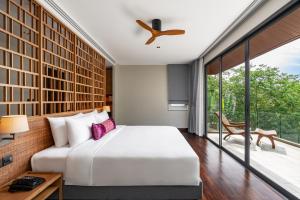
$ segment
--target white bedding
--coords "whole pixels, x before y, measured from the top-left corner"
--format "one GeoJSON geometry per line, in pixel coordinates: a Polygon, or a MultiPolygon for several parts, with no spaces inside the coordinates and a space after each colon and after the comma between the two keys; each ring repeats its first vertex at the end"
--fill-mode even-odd
{"type": "Polygon", "coordinates": [[[118,126],[117,128],[97,141],[89,140],[75,147],[69,149],[65,158],[65,168],[55,168],[56,165],[49,165],[44,162],[38,162],[39,159],[48,160],[41,155],[46,155],[45,150],[34,155],[32,159],[32,167],[34,171],[46,171],[42,168],[47,166],[47,171],[52,171],[63,170],[66,185],[98,186],[128,186],[151,185],[199,185],[200,178],[199,169],[199,161],[198,157],[178,130],[174,127],[152,126],[118,126]],[[52,166],[53,170],[49,170],[52,166]]]}
{"type": "Polygon", "coordinates": [[[42,172],[42,171],[47,172],[60,172],[65,174],[66,163],[66,159],[71,148],[67,146],[61,147],[57,147],[53,146],[51,147],[43,150],[33,155],[32,159],[31,157],[31,162],[32,170],[42,172]]]}

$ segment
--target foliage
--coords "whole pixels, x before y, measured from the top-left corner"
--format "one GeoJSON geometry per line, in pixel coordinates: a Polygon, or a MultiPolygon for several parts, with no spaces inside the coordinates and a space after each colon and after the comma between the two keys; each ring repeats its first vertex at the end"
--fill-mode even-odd
{"type": "MultiPolygon", "coordinates": [[[[282,137],[299,143],[300,133],[300,78],[298,75],[294,75],[283,73],[282,74],[278,68],[264,65],[257,66],[250,66],[250,101],[251,129],[253,130],[258,127],[265,129],[275,129],[280,135],[282,137]]],[[[222,73],[222,109],[225,116],[233,121],[244,121],[245,99],[245,73],[244,66],[238,66],[222,73]]],[[[208,75],[208,113],[210,117],[208,120],[211,124],[216,124],[217,120],[212,114],[218,110],[219,95],[218,84],[219,80],[218,75],[208,75]]]]}

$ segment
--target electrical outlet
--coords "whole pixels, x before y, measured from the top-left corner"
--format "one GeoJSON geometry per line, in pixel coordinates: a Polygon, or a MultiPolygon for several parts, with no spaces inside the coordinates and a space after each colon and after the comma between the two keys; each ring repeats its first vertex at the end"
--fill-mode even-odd
{"type": "Polygon", "coordinates": [[[4,156],[2,159],[2,165],[5,166],[13,162],[13,156],[11,154],[4,156]]]}

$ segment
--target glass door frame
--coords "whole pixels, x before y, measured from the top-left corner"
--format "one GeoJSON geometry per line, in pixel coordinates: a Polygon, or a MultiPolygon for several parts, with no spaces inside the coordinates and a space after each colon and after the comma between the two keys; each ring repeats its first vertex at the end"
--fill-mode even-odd
{"type": "Polygon", "coordinates": [[[250,75],[249,52],[249,40],[245,40],[244,42],[239,43],[226,51],[226,52],[219,56],[218,56],[210,62],[205,65],[205,121],[205,137],[211,142],[229,154],[237,160],[244,165],[249,166],[250,156],[250,80],[249,73],[250,75]],[[244,79],[245,85],[245,110],[244,114],[245,124],[245,156],[244,160],[241,159],[225,148],[224,148],[222,144],[223,138],[223,131],[222,120],[220,116],[218,119],[219,143],[217,143],[208,137],[207,134],[208,126],[207,128],[208,111],[207,113],[208,107],[208,83],[207,66],[212,62],[218,59],[220,63],[219,70],[219,93],[218,91],[219,97],[219,112],[221,117],[223,112],[222,103],[223,94],[222,89],[222,83],[223,55],[233,49],[237,46],[243,44],[244,46],[245,57],[244,61],[245,65],[245,81],[244,79]]]}
{"type": "MultiPolygon", "coordinates": [[[[204,100],[205,99],[204,103],[205,109],[205,116],[204,120],[205,126],[205,130],[204,137],[208,139],[214,144],[219,147],[222,147],[222,123],[221,118],[218,118],[218,129],[219,139],[219,143],[217,143],[207,137],[208,129],[207,125],[208,121],[208,111],[207,113],[208,107],[208,85],[207,66],[209,63],[205,66],[205,75],[204,84],[205,90],[204,88],[205,96],[204,100]]],[[[219,66],[218,85],[218,100],[219,98],[218,106],[220,114],[221,117],[222,113],[221,108],[222,104],[220,100],[222,97],[222,92],[221,88],[222,84],[222,72],[221,74],[222,66],[222,57],[220,57],[216,59],[218,59],[220,64],[219,66]]],[[[215,60],[214,58],[213,60],[215,60]]]]}
{"type": "Polygon", "coordinates": [[[254,29],[240,39],[228,48],[212,59],[205,65],[205,79],[204,83],[205,91],[205,132],[204,137],[207,139],[219,148],[228,154],[248,169],[266,182],[289,199],[298,199],[297,197],[275,182],[265,175],[260,172],[256,169],[250,165],[250,75],[249,42],[251,38],[255,36],[258,32],[262,31],[266,27],[271,25],[296,9],[300,7],[300,1],[293,0],[287,4],[254,29]],[[244,43],[245,51],[245,57],[244,61],[245,65],[245,85],[244,83],[245,91],[245,152],[245,156],[244,161],[222,146],[222,125],[221,118],[219,118],[219,144],[214,141],[207,136],[208,129],[207,125],[208,113],[208,90],[207,92],[208,84],[208,80],[207,67],[209,64],[217,59],[220,59],[219,78],[219,108],[220,116],[222,116],[222,58],[225,54],[229,52],[236,47],[244,43]]]}

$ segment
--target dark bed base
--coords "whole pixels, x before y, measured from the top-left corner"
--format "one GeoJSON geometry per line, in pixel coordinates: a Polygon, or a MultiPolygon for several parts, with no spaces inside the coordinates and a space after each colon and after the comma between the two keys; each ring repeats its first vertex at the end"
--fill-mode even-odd
{"type": "MultiPolygon", "coordinates": [[[[169,199],[178,200],[198,200],[202,198],[202,181],[199,186],[103,186],[99,187],[95,186],[71,186],[65,185],[63,189],[64,199],[69,200],[81,200],[85,199],[92,200],[114,200],[118,199],[123,200],[165,200],[169,199]]],[[[52,196],[51,199],[57,199],[57,196],[52,196]]]]}

